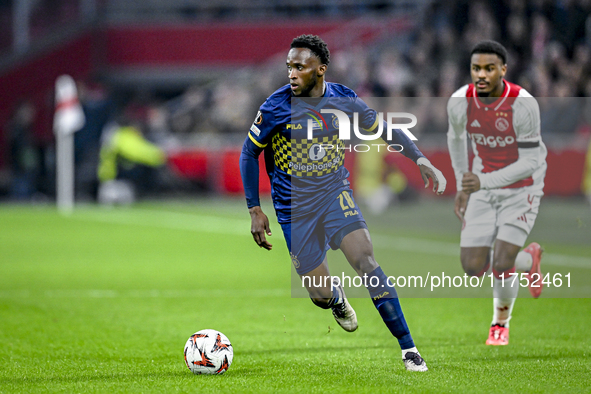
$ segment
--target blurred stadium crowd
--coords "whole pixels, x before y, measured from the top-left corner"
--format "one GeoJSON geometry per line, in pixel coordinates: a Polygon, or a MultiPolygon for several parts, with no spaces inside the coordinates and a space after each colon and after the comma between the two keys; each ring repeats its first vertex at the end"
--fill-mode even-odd
{"type": "MultiPolygon", "coordinates": [[[[509,58],[507,79],[524,87],[536,97],[591,97],[591,0],[473,1],[456,0],[430,3],[421,18],[423,22],[413,26],[412,30],[401,35],[385,37],[369,46],[361,45],[333,51],[328,80],[345,84],[364,97],[448,97],[463,84],[469,82],[469,52],[474,44],[483,39],[496,39],[509,49],[509,58]]],[[[247,129],[257,108],[272,91],[288,81],[280,62],[274,62],[263,69],[240,70],[230,78],[226,78],[206,87],[190,87],[178,103],[182,113],[190,108],[198,118],[207,120],[192,123],[201,131],[214,130],[224,132],[243,131],[247,129]]],[[[573,132],[573,128],[557,127],[550,132],[573,132]]]]}
{"type": "MultiPolygon", "coordinates": [[[[496,39],[509,49],[508,79],[521,85],[539,99],[543,112],[543,132],[551,138],[553,134],[577,143],[588,137],[587,100],[578,98],[591,96],[591,0],[482,0],[478,1],[453,0],[449,1],[423,1],[409,28],[400,34],[385,33],[369,45],[359,44],[333,47],[328,81],[344,83],[363,97],[418,98],[440,98],[441,103],[463,84],[469,82],[469,50],[480,39],[496,39]],[[563,98],[560,106],[544,102],[549,96],[563,98]]],[[[75,135],[77,188],[84,194],[96,195],[101,148],[105,146],[107,130],[123,126],[133,126],[146,139],[165,152],[189,146],[207,146],[212,149],[224,146],[240,146],[260,104],[276,89],[287,82],[283,61],[286,53],[279,53],[276,57],[265,59],[258,65],[235,69],[218,78],[186,87],[174,95],[144,88],[124,92],[109,84],[108,75],[79,81],[80,99],[87,117],[86,126],[75,135]]],[[[14,110],[10,122],[1,126],[8,149],[9,175],[3,178],[13,180],[9,195],[29,197],[39,191],[50,196],[53,192],[52,160],[35,138],[32,130],[36,109],[26,98],[14,110]],[[23,181],[15,187],[14,179],[23,181]]],[[[368,18],[398,12],[395,6],[406,2],[371,1],[366,4],[337,0],[329,2],[306,1],[299,6],[289,2],[279,2],[261,14],[261,7],[248,7],[254,22],[269,17],[339,18],[352,15],[368,18]]],[[[224,7],[211,7],[204,13],[181,9],[185,19],[230,21],[240,15],[249,17],[241,8],[247,3],[222,2],[224,7]]],[[[423,131],[442,144],[447,128],[444,107],[440,107],[423,131]]],[[[6,20],[7,2],[1,1],[0,8],[2,18],[6,20]]],[[[117,2],[98,2],[108,8],[117,2]]],[[[332,36],[324,37],[330,45],[332,36]]]]}

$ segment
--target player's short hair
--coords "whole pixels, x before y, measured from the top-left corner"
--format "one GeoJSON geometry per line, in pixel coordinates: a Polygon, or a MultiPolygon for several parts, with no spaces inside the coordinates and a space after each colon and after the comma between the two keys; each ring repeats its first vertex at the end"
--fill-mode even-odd
{"type": "Polygon", "coordinates": [[[477,43],[473,48],[470,54],[470,58],[474,54],[495,54],[501,59],[503,64],[506,64],[508,55],[507,56],[507,51],[505,47],[501,44],[495,41],[491,40],[484,40],[477,43]]]}
{"type": "Polygon", "coordinates": [[[308,48],[312,53],[318,57],[322,64],[328,65],[330,62],[330,53],[327,45],[319,36],[315,35],[305,34],[294,38],[291,44],[291,48],[308,48]]]}

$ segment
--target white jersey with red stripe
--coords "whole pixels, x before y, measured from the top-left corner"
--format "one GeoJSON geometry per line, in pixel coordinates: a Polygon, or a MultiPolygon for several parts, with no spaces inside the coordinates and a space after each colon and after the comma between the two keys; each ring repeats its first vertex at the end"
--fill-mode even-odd
{"type": "Polygon", "coordinates": [[[461,190],[462,175],[469,170],[466,140],[469,135],[475,156],[472,165],[472,172],[478,175],[482,189],[516,188],[527,187],[532,191],[543,191],[547,150],[541,139],[539,106],[534,97],[519,85],[504,81],[504,90],[501,96],[489,104],[484,103],[477,96],[476,90],[473,84],[465,85],[452,95],[447,106],[449,122],[447,138],[452,164],[456,178],[458,190],[461,190]]]}

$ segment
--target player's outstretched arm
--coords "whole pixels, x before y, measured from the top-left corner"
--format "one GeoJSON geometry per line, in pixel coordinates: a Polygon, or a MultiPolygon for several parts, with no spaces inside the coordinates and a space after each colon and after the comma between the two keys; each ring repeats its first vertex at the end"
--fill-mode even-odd
{"type": "Polygon", "coordinates": [[[248,209],[251,217],[251,233],[255,241],[259,247],[264,248],[268,250],[272,250],[272,244],[269,243],[266,238],[266,235],[271,236],[272,234],[270,228],[268,217],[263,212],[260,206],[256,206],[248,209]]]}
{"type": "Polygon", "coordinates": [[[429,178],[433,184],[433,190],[436,194],[441,195],[445,190],[447,182],[441,171],[432,165],[429,160],[424,157],[420,157],[417,161],[425,187],[426,189],[429,185],[429,178]]]}

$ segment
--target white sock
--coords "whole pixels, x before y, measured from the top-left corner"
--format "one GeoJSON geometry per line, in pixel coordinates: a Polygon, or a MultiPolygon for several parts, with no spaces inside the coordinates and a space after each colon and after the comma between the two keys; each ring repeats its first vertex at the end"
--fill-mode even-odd
{"type": "Polygon", "coordinates": [[[492,325],[498,324],[503,325],[508,328],[511,317],[512,310],[519,291],[519,283],[518,278],[509,275],[505,280],[494,278],[493,287],[493,316],[492,325]],[[514,280],[513,287],[511,285],[514,280]]]}
{"type": "Polygon", "coordinates": [[[420,355],[417,348],[416,347],[412,347],[414,348],[404,349],[402,351],[402,358],[404,361],[406,353],[411,352],[412,352],[416,353],[420,355]]]}
{"type": "Polygon", "coordinates": [[[524,272],[528,272],[530,271],[532,267],[533,259],[531,254],[524,251],[520,251],[517,256],[515,262],[515,266],[516,270],[524,272]]]}

